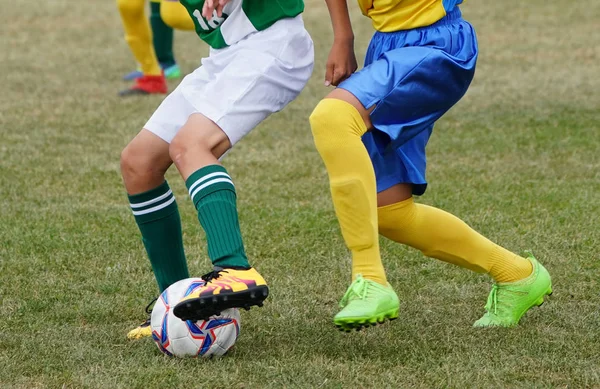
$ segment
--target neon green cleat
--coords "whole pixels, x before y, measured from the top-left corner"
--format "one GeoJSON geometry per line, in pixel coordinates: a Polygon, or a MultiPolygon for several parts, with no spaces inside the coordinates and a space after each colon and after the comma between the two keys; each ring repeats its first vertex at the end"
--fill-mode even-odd
{"type": "Polygon", "coordinates": [[[533,266],[533,271],[531,275],[525,279],[509,283],[497,283],[493,285],[492,290],[488,298],[485,308],[487,311],[484,316],[474,323],[474,327],[509,327],[517,325],[522,316],[533,306],[539,306],[543,304],[545,296],[552,294],[552,287],[551,278],[548,272],[535,258],[531,253],[526,253],[533,266]]]}
{"type": "Polygon", "coordinates": [[[334,323],[341,331],[349,331],[353,329],[359,330],[365,326],[372,326],[383,323],[387,319],[392,320],[397,318],[399,314],[399,301],[398,297],[390,285],[384,286],[376,282],[364,278],[359,274],[347,290],[340,303],[341,311],[334,318],[334,323]]]}

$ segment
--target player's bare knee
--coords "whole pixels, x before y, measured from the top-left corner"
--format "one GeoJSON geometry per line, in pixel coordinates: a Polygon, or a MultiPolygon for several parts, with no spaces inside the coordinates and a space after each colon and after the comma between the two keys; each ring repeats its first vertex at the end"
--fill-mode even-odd
{"type": "MultiPolygon", "coordinates": [[[[191,154],[195,155],[202,154],[213,154],[213,150],[221,145],[225,142],[229,144],[226,136],[219,128],[218,132],[214,131],[202,131],[195,129],[195,131],[182,131],[175,136],[169,147],[169,154],[173,162],[177,165],[186,158],[186,156],[191,154]]],[[[224,148],[227,150],[228,146],[224,148]]]]}
{"type": "Polygon", "coordinates": [[[122,150],[120,158],[120,168],[123,179],[126,180],[131,176],[132,166],[132,162],[133,156],[128,145],[122,150]]]}
{"type": "Polygon", "coordinates": [[[121,154],[120,165],[121,173],[124,181],[127,183],[135,181],[148,179],[152,174],[152,167],[150,161],[130,144],[124,148],[121,154]]]}
{"type": "Polygon", "coordinates": [[[175,163],[177,166],[188,151],[188,147],[185,142],[181,140],[179,136],[175,136],[175,138],[171,142],[169,146],[169,154],[174,163],[175,163]]]}
{"type": "Polygon", "coordinates": [[[178,134],[171,142],[169,146],[169,154],[174,163],[178,165],[185,157],[191,153],[196,154],[210,152],[210,146],[203,137],[200,136],[191,138],[188,136],[181,136],[178,134]]]}

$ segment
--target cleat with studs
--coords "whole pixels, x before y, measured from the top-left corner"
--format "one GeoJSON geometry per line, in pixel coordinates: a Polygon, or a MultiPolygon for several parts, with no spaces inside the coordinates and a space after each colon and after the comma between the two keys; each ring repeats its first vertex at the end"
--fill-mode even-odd
{"type": "Polygon", "coordinates": [[[528,253],[528,259],[532,264],[533,270],[531,275],[521,280],[508,283],[498,283],[494,284],[491,291],[485,308],[486,312],[481,318],[474,323],[474,327],[509,327],[516,326],[524,314],[533,307],[544,305],[544,298],[552,294],[552,283],[551,278],[548,272],[535,258],[531,253],[528,253]]]}
{"type": "Polygon", "coordinates": [[[218,312],[231,308],[239,308],[248,310],[253,306],[262,306],[269,293],[268,287],[260,274],[253,268],[245,269],[218,268],[202,277],[206,281],[205,285],[198,289],[178,303],[173,311],[176,316],[183,320],[197,320],[215,315],[218,312]]]}
{"type": "Polygon", "coordinates": [[[135,80],[134,84],[130,88],[123,90],[119,92],[119,96],[123,97],[140,95],[159,94],[166,94],[168,91],[166,81],[164,75],[160,74],[161,75],[145,75],[135,80]]]}
{"type": "Polygon", "coordinates": [[[392,320],[398,317],[399,313],[399,301],[397,296],[389,284],[385,286],[374,281],[363,278],[360,274],[349,287],[340,304],[341,310],[334,318],[334,324],[343,331],[355,329],[359,330],[365,328],[381,324],[388,320],[392,320]]]}

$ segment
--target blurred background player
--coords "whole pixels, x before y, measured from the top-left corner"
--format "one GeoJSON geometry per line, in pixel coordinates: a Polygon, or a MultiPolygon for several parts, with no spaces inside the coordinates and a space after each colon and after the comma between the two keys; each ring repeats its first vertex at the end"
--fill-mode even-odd
{"type": "MultiPolygon", "coordinates": [[[[219,161],[220,157],[272,113],[278,112],[298,96],[313,72],[313,44],[301,17],[304,7],[303,0],[180,0],[194,19],[197,35],[212,47],[209,56],[202,59],[202,66],[184,78],[176,89],[167,96],[140,132],[124,149],[121,156],[121,170],[130,205],[161,292],[176,281],[189,277],[182,239],[181,221],[175,198],[165,178],[166,172],[173,163],[185,182],[200,223],[206,234],[207,251],[214,270],[202,277],[207,284],[194,290],[173,308],[174,315],[184,320],[205,319],[228,308],[248,308],[261,305],[269,292],[264,279],[250,263],[245,250],[238,219],[236,188],[231,177],[219,161]]],[[[152,335],[146,322],[129,332],[129,339],[152,335]]]]}
{"type": "Polygon", "coordinates": [[[489,296],[485,315],[474,323],[475,327],[515,326],[527,309],[543,303],[544,296],[551,293],[551,280],[547,271],[533,256],[521,257],[486,239],[456,217],[439,209],[413,202],[413,195],[422,195],[426,189],[425,170],[425,149],[435,122],[464,95],[473,78],[478,52],[477,40],[472,26],[462,18],[458,5],[463,0],[358,0],[362,12],[371,19],[376,32],[367,51],[364,68],[357,73],[352,30],[345,0],[326,0],[334,30],[334,43],[328,60],[325,85],[340,85],[317,105],[310,118],[315,143],[329,175],[331,194],[344,240],[352,255],[352,282],[340,303],[341,310],[334,318],[334,322],[342,331],[376,324],[399,316],[399,300],[386,278],[380,255],[378,233],[394,241],[414,247],[426,255],[472,270],[489,274],[495,282],[489,296]]]}
{"type": "Polygon", "coordinates": [[[167,93],[166,79],[180,77],[181,71],[175,60],[173,52],[173,28],[184,30],[194,30],[193,22],[183,6],[176,0],[151,0],[151,14],[149,22],[145,15],[145,0],[117,0],[118,7],[123,23],[125,31],[125,38],[135,58],[139,65],[139,69],[126,75],[124,80],[134,80],[134,84],[129,88],[120,92],[121,96],[156,93],[163,94],[167,93]]]}

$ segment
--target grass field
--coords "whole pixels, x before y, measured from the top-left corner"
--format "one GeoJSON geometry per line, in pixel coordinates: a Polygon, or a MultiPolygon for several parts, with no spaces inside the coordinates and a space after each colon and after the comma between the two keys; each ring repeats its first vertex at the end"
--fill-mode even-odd
{"type": "MultiPolygon", "coordinates": [[[[490,283],[488,278],[423,257],[421,253],[384,241],[381,245],[390,280],[401,298],[401,319],[383,326],[351,334],[338,333],[330,321],[349,280],[349,261],[330,202],[325,172],[312,143],[307,116],[327,90],[322,85],[324,65],[331,39],[327,12],[321,0],[307,0],[306,23],[315,41],[317,62],[313,78],[301,97],[283,112],[268,119],[224,160],[236,183],[248,255],[269,281],[273,293],[264,308],[242,313],[242,335],[230,356],[217,360],[172,360],[160,354],[151,341],[126,342],[125,333],[144,319],[143,307],[156,293],[155,283],[129,210],[119,174],[119,154],[160,102],[160,96],[120,100],[115,93],[124,86],[119,77],[134,65],[124,41],[114,1],[36,1],[14,0],[0,12],[0,73],[3,81],[0,97],[0,388],[367,388],[600,387],[599,239],[600,187],[600,48],[597,31],[600,3],[596,0],[470,1],[462,9],[478,30],[481,52],[476,78],[467,96],[439,122],[429,148],[428,192],[419,200],[457,214],[487,236],[513,250],[532,249],[553,275],[555,293],[543,307],[529,312],[517,329],[475,331],[470,325],[482,314],[490,283]]],[[[182,182],[174,171],[167,176],[179,200],[191,273],[198,276],[209,270],[204,238],[182,182]]],[[[190,33],[177,33],[176,51],[184,70],[191,71],[208,50],[190,33]]],[[[357,51],[363,54],[372,30],[353,4],[357,51]]]]}

